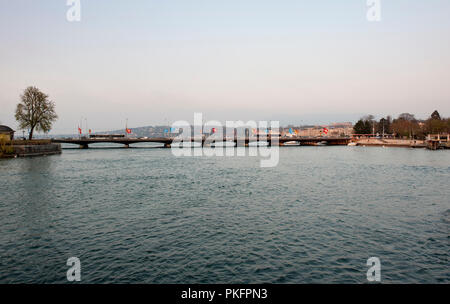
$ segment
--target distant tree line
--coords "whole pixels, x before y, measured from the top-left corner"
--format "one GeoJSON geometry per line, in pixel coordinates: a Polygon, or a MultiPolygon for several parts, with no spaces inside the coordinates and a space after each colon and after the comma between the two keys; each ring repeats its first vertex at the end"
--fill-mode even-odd
{"type": "Polygon", "coordinates": [[[417,120],[414,115],[409,113],[401,113],[395,120],[390,116],[384,117],[377,121],[372,114],[361,118],[354,126],[354,134],[392,134],[396,137],[403,138],[405,137],[410,138],[425,138],[427,134],[450,133],[450,118],[441,118],[440,114],[435,110],[427,120],[417,120]]]}

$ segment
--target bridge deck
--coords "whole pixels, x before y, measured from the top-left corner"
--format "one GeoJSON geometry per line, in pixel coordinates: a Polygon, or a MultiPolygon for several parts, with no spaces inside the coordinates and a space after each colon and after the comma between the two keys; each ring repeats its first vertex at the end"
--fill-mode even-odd
{"type": "MultiPolygon", "coordinates": [[[[96,143],[114,143],[128,145],[136,143],[161,143],[169,146],[176,139],[173,137],[156,137],[154,138],[66,138],[52,139],[52,142],[57,143],[75,144],[83,146],[96,143]]],[[[351,139],[350,138],[336,137],[280,137],[278,138],[273,138],[274,142],[278,142],[279,144],[283,144],[287,142],[297,142],[307,144],[312,144],[322,142],[332,145],[345,145],[349,143],[351,139]]],[[[269,142],[273,139],[270,137],[238,137],[232,138],[224,137],[223,139],[217,138],[214,142],[243,142],[247,143],[251,142],[264,141],[269,142]]],[[[184,141],[199,142],[210,141],[214,138],[198,138],[193,137],[184,141]]]]}

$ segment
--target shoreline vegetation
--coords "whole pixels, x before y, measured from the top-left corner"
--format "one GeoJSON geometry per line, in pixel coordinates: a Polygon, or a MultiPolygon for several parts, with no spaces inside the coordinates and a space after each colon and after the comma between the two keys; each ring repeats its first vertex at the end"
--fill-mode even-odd
{"type": "Polygon", "coordinates": [[[442,117],[436,109],[426,120],[417,119],[414,114],[407,113],[403,113],[394,119],[391,116],[383,117],[377,121],[373,115],[368,115],[363,117],[357,121],[353,128],[354,134],[392,134],[395,138],[422,139],[426,139],[429,134],[450,134],[450,118],[442,117]]]}

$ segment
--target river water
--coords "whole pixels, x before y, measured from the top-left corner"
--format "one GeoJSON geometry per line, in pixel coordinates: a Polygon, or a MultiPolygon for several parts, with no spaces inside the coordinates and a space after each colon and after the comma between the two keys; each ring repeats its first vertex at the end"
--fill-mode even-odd
{"type": "Polygon", "coordinates": [[[450,151],[431,151],[420,149],[336,146],[332,147],[281,147],[279,165],[272,168],[261,168],[258,157],[173,157],[170,149],[146,148],[117,149],[101,148],[84,150],[64,149],[62,155],[4,160],[0,160],[0,283],[65,283],[68,257],[78,257],[81,262],[81,283],[367,283],[368,257],[379,257],[381,264],[381,282],[386,283],[450,283],[450,151]]]}

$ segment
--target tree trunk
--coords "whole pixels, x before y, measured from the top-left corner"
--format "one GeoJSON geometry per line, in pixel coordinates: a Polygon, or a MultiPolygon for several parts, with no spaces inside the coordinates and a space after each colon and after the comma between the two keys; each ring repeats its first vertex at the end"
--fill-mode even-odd
{"type": "Polygon", "coordinates": [[[29,135],[29,140],[32,140],[34,128],[31,128],[29,135]]]}

